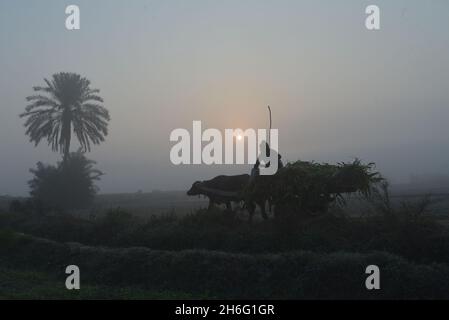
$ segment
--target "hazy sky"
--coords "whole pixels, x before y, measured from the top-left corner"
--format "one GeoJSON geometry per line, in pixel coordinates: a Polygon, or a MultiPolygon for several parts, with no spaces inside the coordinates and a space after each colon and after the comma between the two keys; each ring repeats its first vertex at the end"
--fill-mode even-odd
{"type": "Polygon", "coordinates": [[[274,126],[280,130],[280,151],[286,160],[348,161],[356,157],[377,163],[379,169],[394,182],[407,181],[410,174],[449,173],[449,4],[448,0],[342,1],[217,0],[161,1],[135,0],[38,1],[0,0],[0,194],[25,195],[28,191],[29,169],[39,161],[55,163],[61,156],[52,152],[44,140],[36,149],[24,134],[23,120],[18,117],[26,105],[25,97],[31,94],[33,86],[43,84],[43,78],[61,71],[77,72],[91,80],[92,86],[99,89],[111,114],[110,133],[105,143],[94,148],[89,155],[106,174],[100,184],[101,192],[130,192],[158,189],[186,189],[194,180],[205,179],[223,172],[244,172],[246,167],[175,167],[169,163],[169,133],[176,128],[191,128],[193,120],[201,120],[205,126],[217,128],[265,128],[267,124],[266,104],[272,105],[274,126]],[[65,6],[78,4],[81,11],[81,31],[65,30],[65,6]],[[381,10],[381,30],[373,32],[365,28],[365,6],[377,4],[381,10]]]}

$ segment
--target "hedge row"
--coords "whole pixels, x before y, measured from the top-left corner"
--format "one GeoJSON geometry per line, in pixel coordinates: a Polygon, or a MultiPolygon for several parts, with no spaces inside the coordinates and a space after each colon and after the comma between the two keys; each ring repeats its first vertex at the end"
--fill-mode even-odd
{"type": "Polygon", "coordinates": [[[190,250],[174,252],[137,248],[116,249],[86,246],[75,243],[60,243],[33,237],[3,232],[0,236],[0,259],[11,266],[32,268],[56,274],[63,281],[66,276],[64,272],[67,265],[74,264],[80,266],[82,283],[122,286],[136,286],[151,290],[172,290],[200,294],[218,298],[331,299],[439,299],[449,298],[449,266],[445,264],[418,265],[394,255],[380,252],[365,254],[339,252],[328,254],[322,254],[302,251],[282,254],[271,254],[251,255],[199,250],[190,250]],[[372,264],[379,265],[381,272],[381,290],[368,291],[365,287],[365,268],[372,264]]]}

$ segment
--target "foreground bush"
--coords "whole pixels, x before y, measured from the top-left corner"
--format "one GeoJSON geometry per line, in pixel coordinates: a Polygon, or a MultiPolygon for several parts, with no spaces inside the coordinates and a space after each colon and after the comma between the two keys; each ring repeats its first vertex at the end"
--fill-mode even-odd
{"type": "Polygon", "coordinates": [[[151,290],[174,290],[220,298],[329,299],[424,299],[449,298],[449,266],[444,264],[423,265],[412,263],[395,255],[384,253],[361,254],[340,252],[329,254],[320,254],[302,251],[282,254],[249,255],[197,250],[175,252],[151,250],[143,248],[109,249],[85,246],[73,243],[65,244],[29,237],[19,236],[5,244],[0,242],[0,255],[7,258],[7,262],[10,266],[27,267],[31,265],[40,270],[60,276],[61,284],[65,277],[64,270],[67,265],[75,264],[80,267],[83,281],[94,284],[120,286],[137,286],[151,290]],[[377,264],[381,270],[381,290],[369,291],[365,289],[365,267],[371,264],[377,264]]]}

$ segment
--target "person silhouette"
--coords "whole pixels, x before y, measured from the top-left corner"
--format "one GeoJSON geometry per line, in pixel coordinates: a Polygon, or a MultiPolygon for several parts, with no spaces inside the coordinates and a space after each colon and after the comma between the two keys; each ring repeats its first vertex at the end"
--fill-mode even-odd
{"type": "Polygon", "coordinates": [[[247,188],[249,197],[246,200],[248,204],[248,208],[250,212],[250,218],[251,220],[255,209],[255,203],[259,204],[263,218],[267,219],[268,217],[265,210],[266,202],[268,202],[268,210],[272,213],[272,199],[266,184],[271,182],[271,175],[261,176],[261,171],[271,166],[270,161],[265,161],[262,164],[260,159],[276,159],[277,154],[277,161],[278,169],[283,168],[282,158],[280,154],[274,150],[270,148],[269,144],[264,141],[262,141],[260,145],[260,150],[265,150],[265,156],[261,151],[251,171],[249,183],[247,188]]]}
{"type": "Polygon", "coordinates": [[[261,151],[255,164],[252,170],[251,175],[255,174],[256,175],[260,175],[260,167],[261,163],[260,159],[262,159],[262,161],[266,164],[262,164],[263,168],[270,168],[271,164],[271,160],[277,158],[277,169],[276,171],[284,167],[282,160],[282,157],[276,150],[272,149],[266,141],[262,141],[260,145],[260,150],[263,150],[265,147],[265,153],[264,155],[261,151]]]}

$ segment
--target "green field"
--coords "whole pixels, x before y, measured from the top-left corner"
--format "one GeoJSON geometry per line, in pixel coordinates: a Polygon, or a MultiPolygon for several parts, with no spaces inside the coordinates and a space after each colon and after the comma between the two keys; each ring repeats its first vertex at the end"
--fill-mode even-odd
{"type": "Polygon", "coordinates": [[[111,203],[115,196],[104,196],[97,199],[105,206],[92,212],[65,213],[51,212],[41,214],[3,210],[0,217],[0,297],[6,299],[176,299],[181,298],[268,299],[449,299],[449,229],[441,200],[423,209],[420,205],[422,197],[409,197],[406,205],[399,204],[407,199],[392,198],[394,206],[387,210],[352,198],[348,207],[335,207],[327,214],[306,220],[285,223],[271,219],[264,221],[260,219],[249,225],[245,212],[232,214],[221,209],[210,211],[194,208],[203,206],[204,202],[192,202],[192,208],[179,214],[166,204],[184,198],[180,193],[174,199],[166,195],[159,200],[160,205],[165,204],[165,213],[158,210],[153,211],[148,195],[140,194],[138,213],[129,204],[135,195],[120,195],[111,203]],[[366,265],[377,264],[382,271],[382,290],[369,292],[364,286],[366,265]],[[65,290],[65,267],[71,264],[79,265],[81,272],[81,291],[65,290]],[[106,203],[119,208],[108,209],[106,203]]]}
{"type": "MultiPolygon", "coordinates": [[[[193,297],[187,293],[163,292],[153,292],[136,287],[119,287],[95,285],[83,284],[82,290],[67,290],[62,280],[57,278],[51,273],[47,273],[9,267],[3,267],[4,263],[0,263],[0,299],[30,300],[45,299],[62,299],[66,300],[77,299],[87,300],[88,299],[131,299],[135,300],[150,299],[190,299],[193,297]]],[[[195,298],[204,298],[200,296],[195,298]]]]}

